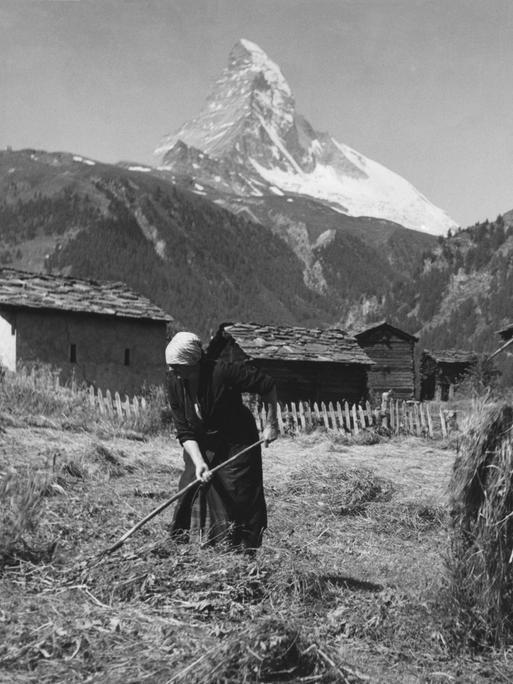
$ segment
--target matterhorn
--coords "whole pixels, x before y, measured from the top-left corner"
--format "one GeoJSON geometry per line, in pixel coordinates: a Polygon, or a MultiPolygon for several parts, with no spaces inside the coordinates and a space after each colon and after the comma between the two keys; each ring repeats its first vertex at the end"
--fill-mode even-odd
{"type": "Polygon", "coordinates": [[[280,69],[259,46],[243,38],[233,48],[229,56],[228,65],[215,83],[203,109],[197,117],[186,123],[174,134],[166,136],[155,151],[160,169],[192,180],[201,193],[219,193],[219,197],[233,196],[251,198],[271,196],[301,197],[321,202],[339,213],[355,217],[371,217],[397,223],[405,227],[432,234],[444,234],[456,225],[443,210],[435,206],[406,180],[378,163],[367,158],[350,147],[337,141],[327,133],[317,132],[308,121],[296,111],[294,96],[280,69]]]}

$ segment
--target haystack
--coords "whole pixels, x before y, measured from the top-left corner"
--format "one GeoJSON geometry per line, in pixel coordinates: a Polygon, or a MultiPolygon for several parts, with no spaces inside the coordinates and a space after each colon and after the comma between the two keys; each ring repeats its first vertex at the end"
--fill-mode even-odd
{"type": "Polygon", "coordinates": [[[451,485],[451,503],[452,537],[450,564],[451,578],[451,594],[456,606],[457,624],[462,635],[474,646],[492,645],[499,646],[511,642],[513,633],[513,406],[504,404],[484,408],[480,414],[474,417],[455,463],[451,485]]]}

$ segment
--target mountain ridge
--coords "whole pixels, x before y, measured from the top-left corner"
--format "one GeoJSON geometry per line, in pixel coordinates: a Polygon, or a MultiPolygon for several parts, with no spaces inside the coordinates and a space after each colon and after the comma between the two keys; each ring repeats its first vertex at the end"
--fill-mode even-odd
{"type": "Polygon", "coordinates": [[[367,158],[347,145],[338,142],[328,134],[317,132],[304,117],[296,112],[293,94],[279,67],[255,44],[243,39],[234,46],[229,56],[228,65],[219,76],[199,115],[187,122],[175,133],[164,137],[154,153],[161,159],[160,169],[192,178],[211,189],[247,197],[295,194],[330,203],[339,212],[353,216],[366,216],[393,221],[407,227],[434,234],[440,234],[456,228],[455,222],[430,202],[407,181],[378,163],[367,158]]]}

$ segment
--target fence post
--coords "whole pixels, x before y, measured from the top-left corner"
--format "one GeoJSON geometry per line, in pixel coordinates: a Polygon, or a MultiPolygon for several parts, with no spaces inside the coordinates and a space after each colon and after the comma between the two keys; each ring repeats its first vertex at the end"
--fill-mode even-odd
{"type": "Polygon", "coordinates": [[[300,430],[299,429],[298,417],[295,402],[291,401],[291,409],[294,427],[295,434],[299,434],[300,430]]]}
{"type": "Polygon", "coordinates": [[[362,427],[364,430],[366,427],[365,414],[361,405],[358,405],[358,411],[362,427]]]}
{"type": "Polygon", "coordinates": [[[391,399],[388,405],[390,416],[390,428],[392,432],[394,432],[396,427],[395,412],[395,404],[393,399],[391,399]]]}
{"type": "Polygon", "coordinates": [[[298,402],[299,412],[299,416],[301,424],[302,431],[306,431],[306,423],[304,409],[302,400],[298,402]]]}
{"type": "Polygon", "coordinates": [[[338,400],[336,403],[336,407],[339,423],[342,430],[346,429],[345,428],[344,425],[344,421],[341,404],[338,400]]]}
{"type": "Polygon", "coordinates": [[[425,415],[424,414],[424,408],[422,402],[419,405],[419,412],[420,416],[421,428],[423,434],[427,431],[425,415]]]}
{"type": "Polygon", "coordinates": [[[351,433],[352,431],[351,420],[349,406],[347,401],[345,401],[344,404],[344,412],[347,430],[351,433]]]}
{"type": "Polygon", "coordinates": [[[356,436],[359,432],[359,430],[357,420],[356,406],[354,403],[351,408],[353,420],[354,433],[356,436]]]}
{"type": "Polygon", "coordinates": [[[285,431],[284,430],[283,419],[282,415],[281,406],[279,402],[277,402],[277,408],[276,406],[277,413],[277,417],[280,434],[283,435],[285,431]]]}
{"type": "Polygon", "coordinates": [[[374,420],[373,422],[373,417],[370,403],[367,399],[366,404],[366,412],[369,426],[373,426],[374,420]]]}
{"type": "Polygon", "coordinates": [[[416,431],[417,436],[421,436],[421,429],[419,415],[419,408],[418,404],[414,404],[414,415],[416,431]]]}
{"type": "Polygon", "coordinates": [[[442,434],[443,438],[447,438],[447,429],[446,425],[444,412],[442,408],[440,408],[439,413],[440,417],[442,434]]]}
{"type": "Polygon", "coordinates": [[[319,425],[321,421],[321,417],[318,404],[317,402],[314,402],[313,407],[315,415],[318,425],[319,425]]]}
{"type": "Polygon", "coordinates": [[[433,432],[433,428],[432,419],[430,411],[429,404],[426,404],[425,409],[426,407],[426,413],[428,428],[428,432],[430,437],[432,438],[434,437],[433,432]]]}
{"type": "Polygon", "coordinates": [[[328,416],[325,403],[321,401],[321,408],[324,424],[327,430],[329,430],[329,423],[328,416]]]}
{"type": "Polygon", "coordinates": [[[306,403],[306,408],[305,413],[307,425],[308,425],[310,429],[313,429],[313,425],[312,408],[309,401],[307,402],[306,403]]]}

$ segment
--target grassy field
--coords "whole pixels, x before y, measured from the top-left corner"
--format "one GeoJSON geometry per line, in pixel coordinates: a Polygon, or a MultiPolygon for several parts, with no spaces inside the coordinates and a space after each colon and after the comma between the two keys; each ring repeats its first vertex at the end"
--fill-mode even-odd
{"type": "Polygon", "coordinates": [[[279,440],[264,451],[265,483],[270,525],[257,558],[170,542],[167,532],[173,509],[168,510],[134,535],[123,548],[97,565],[85,563],[176,490],[181,464],[180,448],[171,434],[146,435],[135,430],[109,430],[64,418],[19,417],[0,413],[0,464],[4,479],[3,523],[10,525],[12,547],[4,537],[3,569],[0,578],[0,682],[157,682],[447,682],[513,682],[513,657],[509,652],[472,654],[458,647],[446,597],[444,560],[447,549],[447,488],[455,453],[446,443],[401,437],[369,445],[358,445],[320,431],[300,438],[279,440]]]}

